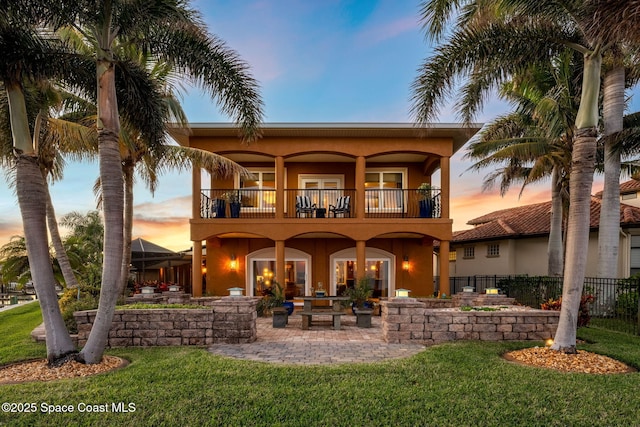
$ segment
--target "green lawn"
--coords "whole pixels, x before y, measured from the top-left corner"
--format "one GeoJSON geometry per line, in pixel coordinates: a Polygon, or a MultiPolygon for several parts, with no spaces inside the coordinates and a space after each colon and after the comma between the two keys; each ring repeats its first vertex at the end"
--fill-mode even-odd
{"type": "MultiPolygon", "coordinates": [[[[595,426],[640,426],[640,373],[601,376],[563,373],[512,364],[499,357],[503,352],[535,344],[466,342],[435,346],[412,358],[368,365],[341,365],[330,367],[297,367],[231,360],[212,355],[200,348],[117,349],[108,352],[132,361],[125,369],[91,378],[0,386],[0,402],[35,403],[39,411],[43,405],[73,405],[76,412],[61,414],[20,414],[0,412],[0,426],[205,426],[209,425],[380,426],[595,426]],[[135,413],[77,413],[80,404],[110,405],[118,402],[135,404],[135,413]]],[[[33,305],[0,313],[0,364],[45,355],[44,346],[29,342],[28,334],[40,321],[38,306],[33,305]]],[[[598,329],[581,329],[578,334],[588,342],[582,348],[612,356],[638,367],[640,363],[640,338],[598,329]]]]}

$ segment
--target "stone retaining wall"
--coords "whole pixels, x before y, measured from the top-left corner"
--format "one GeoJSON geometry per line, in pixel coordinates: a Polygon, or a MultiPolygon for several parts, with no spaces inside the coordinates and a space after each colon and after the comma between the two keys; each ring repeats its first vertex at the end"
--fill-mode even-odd
{"type": "Polygon", "coordinates": [[[211,303],[214,311],[213,332],[214,342],[219,343],[249,343],[255,341],[257,337],[257,330],[256,326],[258,298],[246,297],[225,297],[211,303]]]}
{"type": "Polygon", "coordinates": [[[447,311],[425,310],[424,340],[427,345],[446,341],[463,340],[473,340],[496,341],[546,340],[554,337],[558,324],[559,312],[531,309],[520,311],[514,311],[508,310],[491,312],[473,311],[466,312],[458,311],[447,311]]]}
{"type": "Polygon", "coordinates": [[[554,337],[559,319],[559,312],[524,308],[515,306],[513,310],[489,311],[460,311],[454,308],[440,309],[430,309],[424,302],[409,298],[393,298],[388,301],[381,302],[382,310],[382,330],[385,341],[391,343],[402,343],[417,342],[425,344],[433,344],[447,341],[462,340],[482,340],[491,341],[514,340],[545,340],[554,337]]]}
{"type": "Polygon", "coordinates": [[[381,301],[382,331],[384,340],[389,343],[398,343],[421,342],[424,340],[424,333],[426,304],[411,298],[392,298],[386,301],[381,301]]]}
{"type": "MultiPolygon", "coordinates": [[[[108,338],[107,347],[152,346],[209,345],[215,343],[248,343],[256,340],[256,311],[257,299],[246,297],[224,297],[211,302],[211,307],[191,309],[134,309],[116,310],[108,338]]],[[[78,327],[78,346],[85,346],[96,315],[96,310],[90,310],[73,313],[78,327]]]]}

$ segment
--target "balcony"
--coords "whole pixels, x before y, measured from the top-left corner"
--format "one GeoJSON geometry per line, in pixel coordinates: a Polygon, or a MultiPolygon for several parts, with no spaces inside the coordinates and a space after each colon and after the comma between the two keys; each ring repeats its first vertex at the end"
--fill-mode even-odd
{"type": "MultiPolygon", "coordinates": [[[[276,189],[206,189],[201,191],[200,218],[276,218],[276,189]]],[[[284,189],[285,199],[283,217],[303,220],[310,218],[357,218],[358,191],[353,189],[337,189],[284,189]]],[[[364,189],[364,217],[396,219],[401,218],[441,218],[441,190],[433,187],[430,197],[423,198],[416,189],[364,189]]]]}

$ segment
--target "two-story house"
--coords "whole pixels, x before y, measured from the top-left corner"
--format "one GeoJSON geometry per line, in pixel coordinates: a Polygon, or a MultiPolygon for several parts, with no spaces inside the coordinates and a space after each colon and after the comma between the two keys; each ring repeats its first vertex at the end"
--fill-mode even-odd
{"type": "MultiPolygon", "coordinates": [[[[192,181],[193,211],[190,227],[193,246],[193,284],[202,283],[202,287],[193,286],[193,294],[227,295],[230,287],[242,287],[247,295],[261,295],[276,282],[281,284],[289,298],[307,295],[320,288],[332,295],[339,294],[362,277],[369,277],[375,296],[393,296],[396,288],[410,289],[413,296],[431,295],[434,290],[433,241],[438,240],[447,253],[452,234],[452,221],[450,217],[450,158],[480,128],[446,124],[420,129],[411,124],[361,123],[273,123],[263,125],[261,140],[248,144],[241,143],[238,129],[231,124],[197,123],[187,129],[173,129],[172,134],[179,144],[218,153],[248,168],[252,176],[221,179],[209,176],[198,168],[194,168],[192,181]],[[440,186],[430,186],[435,171],[440,171],[440,186]]],[[[441,283],[448,284],[449,261],[445,258],[439,267],[441,283]]]]}

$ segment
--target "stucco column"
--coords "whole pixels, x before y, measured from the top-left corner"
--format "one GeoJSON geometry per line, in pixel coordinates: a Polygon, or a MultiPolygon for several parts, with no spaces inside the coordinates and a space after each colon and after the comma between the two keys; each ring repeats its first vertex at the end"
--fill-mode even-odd
{"type": "Polygon", "coordinates": [[[366,277],[366,241],[356,241],[356,265],[357,275],[356,279],[359,280],[366,277]]]}
{"type": "Polygon", "coordinates": [[[363,156],[356,157],[355,180],[356,197],[355,204],[355,216],[358,218],[365,218],[365,182],[366,160],[363,156]]]}
{"type": "Polygon", "coordinates": [[[192,219],[201,219],[201,191],[202,193],[201,184],[201,167],[194,166],[192,170],[192,219]]]}
{"type": "Polygon", "coordinates": [[[202,297],[202,241],[193,241],[192,269],[192,295],[195,297],[202,297]]]}
{"type": "Polygon", "coordinates": [[[441,157],[440,161],[441,175],[441,218],[450,218],[450,157],[441,157]]]}
{"type": "Polygon", "coordinates": [[[284,188],[285,184],[284,158],[281,156],[277,156],[275,159],[276,173],[275,171],[276,179],[276,218],[280,219],[284,218],[285,194],[284,188]]]}
{"type": "Polygon", "coordinates": [[[275,248],[276,256],[276,280],[281,286],[285,286],[285,240],[278,240],[274,243],[276,244],[275,248]]]}
{"type": "Polygon", "coordinates": [[[439,271],[440,275],[439,284],[439,289],[441,294],[443,293],[450,297],[449,263],[450,241],[440,241],[439,271]]]}

